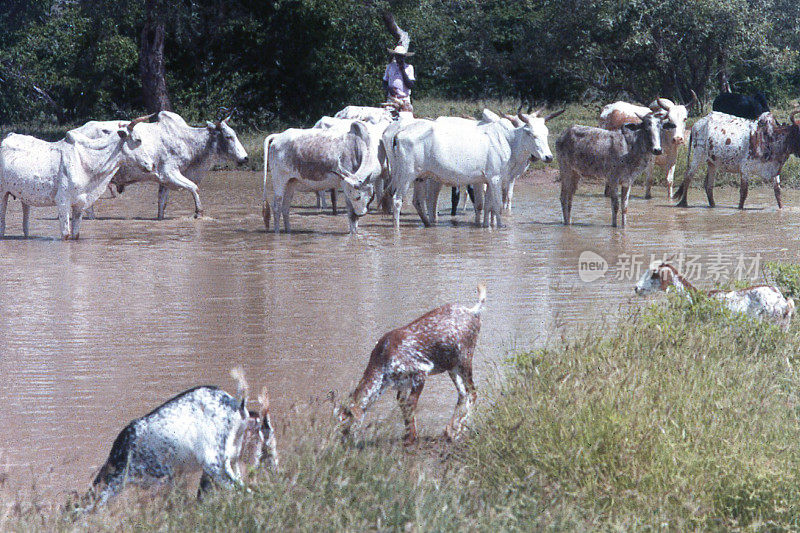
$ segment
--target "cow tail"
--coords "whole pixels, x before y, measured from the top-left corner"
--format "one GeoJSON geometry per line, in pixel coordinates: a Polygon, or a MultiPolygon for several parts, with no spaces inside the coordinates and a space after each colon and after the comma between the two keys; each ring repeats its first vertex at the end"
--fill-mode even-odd
{"type": "Polygon", "coordinates": [[[267,230],[269,230],[269,220],[271,216],[268,195],[269,158],[269,152],[270,146],[276,134],[271,134],[266,137],[264,141],[264,172],[263,195],[262,216],[267,230]]]}

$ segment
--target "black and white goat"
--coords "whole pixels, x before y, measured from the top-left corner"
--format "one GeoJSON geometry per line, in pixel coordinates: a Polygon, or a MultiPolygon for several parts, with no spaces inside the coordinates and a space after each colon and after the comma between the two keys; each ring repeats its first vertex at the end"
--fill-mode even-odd
{"type": "Polygon", "coordinates": [[[101,488],[94,506],[101,506],[120,493],[128,483],[145,488],[172,482],[177,475],[203,471],[198,496],[214,484],[228,488],[242,484],[239,462],[244,462],[251,466],[266,462],[273,470],[277,470],[278,460],[274,430],[270,420],[268,398],[266,388],[262,389],[260,412],[253,412],[246,409],[248,387],[242,370],[238,368],[231,372],[238,385],[237,398],[214,386],[201,386],[186,391],[169,400],[148,414],[129,423],[116,438],[108,458],[93,482],[93,489],[101,488]]]}

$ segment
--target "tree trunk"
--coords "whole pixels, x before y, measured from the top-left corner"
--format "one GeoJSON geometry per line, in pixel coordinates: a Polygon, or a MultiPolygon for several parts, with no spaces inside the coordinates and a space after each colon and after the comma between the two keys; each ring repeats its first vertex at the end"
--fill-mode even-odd
{"type": "Polygon", "coordinates": [[[164,18],[159,15],[159,11],[156,6],[157,0],[145,0],[146,16],[145,26],[142,31],[139,63],[144,103],[149,113],[154,113],[162,110],[173,111],[167,90],[165,75],[164,50],[165,28],[164,18]]]}

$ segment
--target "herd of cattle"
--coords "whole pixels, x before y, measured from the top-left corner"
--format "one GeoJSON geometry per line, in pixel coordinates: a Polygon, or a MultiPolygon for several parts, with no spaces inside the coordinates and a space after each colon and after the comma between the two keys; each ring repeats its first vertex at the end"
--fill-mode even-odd
{"type": "MultiPolygon", "coordinates": [[[[399,226],[403,198],[413,185],[413,205],[426,227],[437,221],[437,200],[442,186],[472,189],[476,224],[501,226],[503,209],[510,209],[515,180],[524,173],[532,161],[552,162],[546,122],[564,111],[541,116],[542,109],[507,115],[485,110],[480,119],[460,117],[418,118],[387,105],[383,107],[348,106],[333,117],[324,117],[309,129],[291,129],[267,136],[264,142],[264,190],[262,214],[266,230],[280,231],[281,216],[285,231],[290,231],[289,210],[294,193],[344,190],[351,232],[357,232],[358,218],[366,214],[372,199],[393,215],[395,228],[399,226]]],[[[23,213],[23,233],[28,236],[30,206],[57,206],[62,238],[78,238],[82,217],[112,182],[120,193],[130,182],[151,181],[159,183],[158,218],[162,220],[170,189],[186,189],[194,196],[196,217],[203,212],[197,183],[219,157],[245,163],[248,155],[226,118],[200,127],[190,127],[179,115],[165,111],[130,121],[93,121],[68,132],[63,140],[51,143],[11,132],[0,144],[0,237],[5,233],[5,216],[9,196],[21,201],[23,213]]],[[[692,102],[678,105],[665,98],[656,98],[648,108],[618,101],[602,108],[598,127],[575,125],[567,128],[555,142],[560,175],[563,222],[570,225],[573,195],[582,176],[605,180],[612,207],[612,225],[616,226],[621,199],[622,222],[625,226],[630,189],[636,177],[647,173],[645,197],[650,199],[655,165],[666,169],[667,196],[671,197],[679,146],[685,144],[688,109],[698,101],[694,92],[692,102]]],[[[750,176],[772,181],[777,201],[781,208],[780,170],[790,155],[800,156],[800,130],[793,111],[784,125],[770,113],[762,94],[752,97],[724,92],[714,101],[713,112],[697,121],[691,129],[688,172],[674,195],[681,198],[677,206],[686,206],[689,186],[701,163],[707,165],[705,188],[710,206],[714,207],[713,188],[717,170],[741,175],[739,208],[744,207],[750,176]]]]}

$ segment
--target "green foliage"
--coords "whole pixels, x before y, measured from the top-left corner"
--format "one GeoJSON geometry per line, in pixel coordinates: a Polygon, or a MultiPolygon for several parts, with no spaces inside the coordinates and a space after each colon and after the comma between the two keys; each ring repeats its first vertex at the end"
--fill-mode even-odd
{"type": "Polygon", "coordinates": [[[787,263],[769,262],[765,264],[765,269],[768,276],[781,290],[785,296],[790,297],[800,302],[800,265],[787,263]]]}
{"type": "MultiPolygon", "coordinates": [[[[381,22],[379,11],[389,8],[411,36],[418,82],[413,94],[418,98],[527,98],[543,100],[609,99],[621,96],[645,102],[657,94],[680,100],[689,98],[689,89],[712,98],[717,92],[717,73],[726,72],[737,91],[764,90],[774,102],[794,97],[800,88],[799,33],[800,4],[787,0],[702,0],[687,2],[680,0],[528,0],[519,2],[462,0],[379,0],[364,3],[341,0],[278,0],[274,2],[199,0],[191,2],[155,2],[159,17],[166,25],[165,55],[169,89],[176,109],[191,120],[211,119],[221,107],[238,106],[248,123],[263,129],[276,117],[293,122],[311,122],[348,104],[374,105],[382,99],[380,78],[387,59],[385,48],[394,44],[381,22]]],[[[111,0],[8,0],[0,17],[0,123],[57,118],[61,123],[132,114],[142,108],[137,51],[144,22],[144,0],[122,3],[111,0]],[[53,98],[54,105],[34,89],[34,85],[53,98]]]]}

